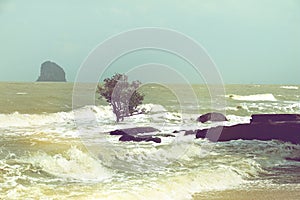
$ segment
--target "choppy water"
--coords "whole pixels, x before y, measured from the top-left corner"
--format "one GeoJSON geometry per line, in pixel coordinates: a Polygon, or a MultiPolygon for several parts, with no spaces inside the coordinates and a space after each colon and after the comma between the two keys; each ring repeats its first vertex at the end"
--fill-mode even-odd
{"type": "MultiPolygon", "coordinates": [[[[204,191],[243,188],[259,185],[264,187],[277,186],[299,187],[300,181],[300,163],[284,159],[288,157],[300,157],[300,145],[295,145],[278,141],[235,141],[220,143],[213,143],[178,133],[174,138],[162,137],[162,144],[146,143],[122,143],[118,141],[118,136],[110,136],[106,133],[117,128],[140,126],[152,126],[159,129],[164,133],[170,133],[175,130],[203,128],[216,125],[216,123],[202,124],[195,122],[196,117],[211,110],[211,99],[205,86],[197,85],[193,86],[199,101],[199,105],[192,104],[192,98],[187,93],[185,102],[179,102],[173,94],[167,88],[156,85],[145,86],[141,89],[146,96],[144,108],[149,112],[145,114],[132,116],[119,124],[115,124],[114,117],[109,106],[100,100],[96,100],[96,106],[88,106],[72,111],[72,83],[0,83],[0,135],[0,199],[187,199],[191,199],[194,193],[204,191]],[[93,118],[80,119],[80,124],[75,120],[81,113],[94,112],[93,118]],[[185,108],[185,113],[180,113],[180,108],[185,108]]],[[[248,122],[251,114],[258,113],[300,113],[300,91],[299,86],[274,85],[227,85],[226,90],[226,113],[229,119],[228,125],[239,123],[248,122]]]]}

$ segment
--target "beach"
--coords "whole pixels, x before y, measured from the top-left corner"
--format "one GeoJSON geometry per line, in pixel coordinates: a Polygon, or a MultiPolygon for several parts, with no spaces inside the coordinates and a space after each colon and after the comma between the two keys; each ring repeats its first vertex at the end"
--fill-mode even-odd
{"type": "Polygon", "coordinates": [[[295,189],[291,189],[287,188],[249,188],[247,191],[246,189],[242,190],[241,189],[231,190],[219,191],[209,192],[194,194],[193,197],[194,200],[199,200],[203,199],[212,200],[279,200],[284,199],[295,200],[299,199],[300,195],[300,190],[299,188],[295,189]]]}

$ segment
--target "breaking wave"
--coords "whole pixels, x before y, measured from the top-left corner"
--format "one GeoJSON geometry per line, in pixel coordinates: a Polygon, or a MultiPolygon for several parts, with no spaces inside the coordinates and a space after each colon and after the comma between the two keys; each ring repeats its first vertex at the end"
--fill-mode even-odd
{"type": "Polygon", "coordinates": [[[297,90],[300,88],[297,86],[280,86],[280,88],[285,89],[297,90]]]}
{"type": "MultiPolygon", "coordinates": [[[[76,110],[68,112],[49,113],[39,114],[23,114],[16,112],[9,114],[0,114],[0,128],[7,127],[22,127],[41,126],[56,123],[54,124],[69,123],[74,123],[75,117],[79,118],[82,117],[86,120],[97,120],[103,122],[115,122],[115,117],[112,111],[111,106],[86,106],[76,110]],[[90,113],[94,114],[92,116],[88,115],[90,113]]],[[[174,116],[170,113],[167,113],[167,110],[163,106],[154,104],[144,104],[139,107],[139,109],[146,113],[150,114],[165,113],[166,116],[169,115],[171,119],[174,116]]],[[[144,115],[138,115],[141,116],[146,116],[144,115]]]]}
{"type": "Polygon", "coordinates": [[[257,94],[244,96],[232,94],[228,95],[226,95],[227,98],[228,96],[228,98],[240,101],[277,101],[277,100],[274,96],[273,94],[257,94]]]}
{"type": "MultiPolygon", "coordinates": [[[[210,144],[205,140],[194,140],[192,141],[183,141],[174,146],[168,147],[148,146],[131,148],[124,145],[124,153],[119,153],[114,156],[114,162],[96,159],[88,153],[76,147],[72,147],[59,153],[52,154],[41,151],[34,152],[25,156],[8,155],[5,159],[0,160],[2,191],[0,198],[14,198],[23,197],[33,198],[50,195],[47,191],[52,190],[52,185],[58,184],[61,190],[72,196],[68,191],[71,184],[75,194],[88,199],[152,199],[156,198],[165,199],[191,199],[194,193],[206,191],[231,189],[239,187],[250,182],[263,174],[269,174],[271,168],[291,162],[283,158],[299,156],[300,146],[276,141],[235,141],[224,143],[219,143],[210,151],[201,150],[201,146],[210,144]],[[158,165],[163,161],[171,159],[188,146],[186,153],[169,165],[158,165]],[[133,168],[140,164],[140,170],[132,171],[119,171],[121,164],[133,168]],[[146,171],[149,164],[157,167],[155,171],[146,171]],[[24,182],[32,183],[27,186],[24,182]],[[34,189],[34,193],[29,191],[34,189]]],[[[48,197],[53,199],[53,194],[48,197]]]]}
{"type": "MultiPolygon", "coordinates": [[[[167,111],[162,105],[146,104],[140,107],[146,114],[134,115],[118,125],[114,124],[115,118],[110,106],[87,106],[74,111],[44,114],[22,114],[18,113],[6,114],[0,114],[0,128],[3,130],[2,134],[13,134],[12,140],[15,146],[25,149],[29,151],[21,155],[17,154],[23,150],[15,149],[13,154],[4,145],[0,146],[0,177],[1,187],[0,199],[18,199],[22,198],[35,199],[43,196],[50,199],[77,198],[96,199],[191,199],[194,193],[203,191],[233,189],[248,183],[269,175],[273,167],[294,165],[293,161],[284,158],[298,158],[300,151],[300,146],[276,141],[244,141],[240,140],[221,143],[211,143],[204,139],[195,139],[194,135],[184,136],[181,132],[172,137],[162,137],[162,144],[129,142],[123,143],[118,141],[118,136],[111,136],[106,132],[117,128],[130,127],[134,125],[155,127],[168,134],[175,130],[189,130],[217,125],[213,123],[202,124],[195,121],[198,114],[190,115],[184,119],[181,113],[167,111]],[[62,135],[78,136],[76,130],[75,116],[81,118],[89,125],[90,120],[94,120],[97,129],[87,126],[84,130],[94,143],[90,143],[90,147],[96,149],[97,154],[90,154],[81,143],[81,148],[72,144],[76,138],[53,136],[53,132],[62,135]],[[42,144],[38,145],[39,140],[42,144]],[[58,187],[60,191],[56,192],[58,187]]],[[[237,100],[254,101],[276,101],[275,97],[271,94],[259,94],[246,96],[232,95],[227,97],[237,100]]],[[[274,109],[283,105],[278,102],[245,102],[241,104],[242,108],[251,110],[259,106],[265,108],[271,107],[274,109]]],[[[250,120],[249,116],[245,117],[234,115],[226,115],[230,121],[226,124],[246,123],[250,120]]],[[[299,103],[294,105],[291,109],[299,109],[299,103]]],[[[267,180],[264,184],[270,184],[267,180]]]]}
{"type": "Polygon", "coordinates": [[[54,176],[65,179],[81,181],[102,181],[108,178],[112,175],[110,171],[101,165],[100,160],[93,158],[89,153],[85,153],[81,150],[75,147],[71,147],[70,149],[60,154],[50,155],[44,152],[38,152],[24,160],[30,163],[34,166],[41,169],[45,172],[54,176]]]}

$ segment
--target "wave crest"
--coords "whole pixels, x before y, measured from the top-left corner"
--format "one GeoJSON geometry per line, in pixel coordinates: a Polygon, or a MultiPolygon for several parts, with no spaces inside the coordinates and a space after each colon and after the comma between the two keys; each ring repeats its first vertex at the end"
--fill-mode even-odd
{"type": "Polygon", "coordinates": [[[260,94],[248,95],[244,96],[233,94],[229,94],[231,95],[226,95],[227,98],[229,98],[240,101],[277,101],[277,100],[274,96],[273,94],[260,94]]]}

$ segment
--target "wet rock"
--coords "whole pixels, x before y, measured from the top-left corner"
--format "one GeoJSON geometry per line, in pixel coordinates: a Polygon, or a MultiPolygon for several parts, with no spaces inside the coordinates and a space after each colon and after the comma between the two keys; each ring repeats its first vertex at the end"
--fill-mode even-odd
{"type": "Polygon", "coordinates": [[[280,123],[287,122],[295,122],[299,121],[300,123],[300,114],[255,114],[251,116],[251,123],[267,123],[282,122],[280,123]]]}
{"type": "Polygon", "coordinates": [[[136,127],[134,128],[118,129],[110,132],[110,135],[135,135],[139,134],[155,132],[159,132],[159,130],[155,128],[151,127],[136,127]]]}
{"type": "Polygon", "coordinates": [[[228,120],[222,113],[212,112],[211,113],[207,113],[197,118],[197,121],[200,122],[204,123],[210,121],[215,122],[224,121],[228,121],[228,120]]]}
{"type": "Polygon", "coordinates": [[[118,129],[110,132],[110,135],[121,135],[121,138],[120,136],[119,141],[129,141],[140,142],[142,141],[149,142],[151,141],[157,143],[161,143],[161,139],[157,137],[154,137],[156,132],[161,132],[157,129],[152,127],[136,127],[134,128],[118,129]],[[145,136],[141,136],[138,134],[143,134],[145,133],[149,133],[150,134],[145,136]],[[152,133],[154,134],[151,134],[152,133]]]}
{"type": "Polygon", "coordinates": [[[175,135],[171,134],[157,134],[154,136],[167,137],[175,137],[175,135]]]}
{"type": "Polygon", "coordinates": [[[290,116],[277,114],[278,115],[268,115],[272,117],[268,118],[267,119],[267,115],[263,117],[259,116],[258,118],[254,117],[254,123],[252,119],[251,124],[240,124],[232,126],[221,126],[210,128],[211,129],[196,130],[196,138],[206,138],[213,142],[222,141],[239,140],[237,139],[248,140],[280,140],[286,142],[290,142],[296,144],[300,144],[300,121],[295,121],[295,115],[290,116]],[[282,121],[281,120],[291,119],[293,121],[282,121]],[[280,121],[274,121],[275,119],[280,121]]]}
{"type": "Polygon", "coordinates": [[[300,157],[294,158],[288,157],[284,159],[291,161],[300,162],[300,157]]]}
{"type": "Polygon", "coordinates": [[[192,135],[196,133],[196,131],[192,130],[188,130],[184,132],[186,133],[183,135],[192,135]]]}
{"type": "Polygon", "coordinates": [[[130,135],[124,134],[126,135],[122,135],[119,139],[119,141],[123,141],[124,142],[129,141],[140,142],[142,141],[149,142],[151,141],[157,143],[161,143],[161,139],[157,137],[147,136],[136,136],[130,135]]]}

